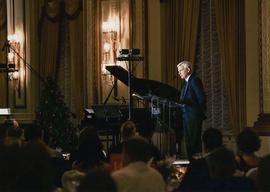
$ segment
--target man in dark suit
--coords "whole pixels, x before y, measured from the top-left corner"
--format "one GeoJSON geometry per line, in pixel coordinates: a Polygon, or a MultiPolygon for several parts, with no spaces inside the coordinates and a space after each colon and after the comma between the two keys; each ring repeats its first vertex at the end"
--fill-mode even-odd
{"type": "Polygon", "coordinates": [[[205,114],[206,108],[206,98],[201,80],[197,77],[195,75],[192,70],[191,63],[188,61],[181,61],[177,66],[178,71],[179,75],[184,81],[181,92],[180,101],[182,108],[183,136],[182,141],[181,148],[186,150],[187,156],[190,160],[195,153],[201,152],[201,137],[202,121],[206,118],[205,114]]]}
{"type": "Polygon", "coordinates": [[[212,155],[218,150],[223,148],[223,138],[222,133],[217,129],[213,128],[209,128],[204,131],[202,135],[203,151],[203,156],[200,158],[191,160],[186,173],[183,178],[179,187],[179,191],[203,191],[210,180],[210,176],[206,159],[212,155]]]}

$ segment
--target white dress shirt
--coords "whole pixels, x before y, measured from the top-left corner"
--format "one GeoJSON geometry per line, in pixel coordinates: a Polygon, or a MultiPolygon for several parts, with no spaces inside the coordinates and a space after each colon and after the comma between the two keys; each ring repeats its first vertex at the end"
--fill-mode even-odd
{"type": "Polygon", "coordinates": [[[122,169],[114,172],[112,175],[113,178],[116,182],[118,190],[118,192],[165,192],[165,188],[166,188],[163,178],[159,172],[152,168],[148,166],[147,165],[146,163],[142,162],[133,162],[128,165],[122,169]]]}

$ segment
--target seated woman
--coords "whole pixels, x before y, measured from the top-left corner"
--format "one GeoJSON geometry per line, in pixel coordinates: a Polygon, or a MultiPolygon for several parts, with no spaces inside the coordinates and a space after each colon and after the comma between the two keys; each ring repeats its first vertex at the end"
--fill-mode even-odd
{"type": "Polygon", "coordinates": [[[3,130],[1,134],[1,143],[5,145],[16,145],[21,146],[23,141],[24,135],[24,130],[20,127],[18,122],[14,119],[8,119],[10,120],[5,120],[3,124],[2,125],[1,130],[3,130]]]}
{"type": "Polygon", "coordinates": [[[135,136],[136,132],[136,126],[134,122],[130,120],[126,120],[121,126],[120,131],[121,133],[121,137],[122,141],[116,145],[112,145],[109,150],[108,153],[109,158],[111,153],[122,153],[123,143],[129,139],[130,138],[134,136],[135,136]]]}
{"type": "Polygon", "coordinates": [[[85,175],[88,172],[94,169],[99,168],[97,169],[102,169],[109,172],[109,166],[106,162],[106,157],[105,152],[104,152],[102,143],[98,135],[97,130],[95,127],[86,127],[81,133],[79,139],[79,146],[77,151],[73,155],[72,159],[73,161],[72,166],[72,170],[67,171],[63,174],[62,178],[62,182],[63,188],[67,190],[68,191],[72,191],[72,189],[76,188],[80,181],[85,175]]]}
{"type": "Polygon", "coordinates": [[[82,172],[88,172],[90,169],[98,167],[104,167],[104,165],[106,169],[106,155],[104,151],[102,143],[98,135],[97,130],[93,127],[89,127],[84,130],[81,134],[79,140],[79,145],[78,150],[75,155],[73,165],[73,169],[76,169],[82,172]]]}
{"type": "Polygon", "coordinates": [[[261,145],[261,143],[259,137],[253,130],[249,129],[245,129],[237,136],[237,140],[238,154],[236,155],[237,165],[237,169],[244,172],[245,173],[252,168],[257,167],[261,158],[257,156],[255,152],[259,150],[261,145]]]}

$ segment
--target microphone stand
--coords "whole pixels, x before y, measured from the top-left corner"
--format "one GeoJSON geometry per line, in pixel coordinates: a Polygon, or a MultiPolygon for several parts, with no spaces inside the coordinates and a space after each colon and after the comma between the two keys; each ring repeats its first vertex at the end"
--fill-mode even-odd
{"type": "Polygon", "coordinates": [[[117,83],[114,82],[114,84],[111,89],[104,102],[103,105],[107,104],[108,101],[112,93],[112,92],[116,87],[117,83]]]}
{"type": "Polygon", "coordinates": [[[7,87],[6,96],[7,108],[9,108],[9,77],[8,62],[8,58],[7,54],[10,50],[10,45],[8,41],[7,39],[2,49],[3,52],[5,49],[6,53],[6,69],[7,67],[6,76],[6,89],[7,87]]]}
{"type": "Polygon", "coordinates": [[[132,71],[131,68],[132,70],[131,60],[129,60],[128,65],[129,63],[128,68],[128,93],[129,107],[128,106],[129,112],[129,116],[128,120],[131,120],[131,115],[132,117],[131,110],[132,98],[131,96],[132,92],[131,94],[132,88],[131,89],[132,84],[132,80],[131,79],[132,75],[132,71]]]}
{"type": "MultiPolygon", "coordinates": [[[[5,51],[6,55],[6,63],[4,64],[0,64],[1,65],[1,69],[4,69],[3,72],[6,72],[6,101],[7,108],[9,108],[9,72],[13,72],[18,71],[15,68],[15,64],[9,64],[8,61],[8,52],[9,54],[11,49],[11,45],[9,41],[9,40],[6,39],[6,40],[1,50],[2,52],[5,51]],[[2,67],[3,66],[5,67],[2,67]],[[11,66],[13,67],[10,67],[11,66]]],[[[1,70],[0,72],[2,72],[1,70]]]]}
{"type": "Polygon", "coordinates": [[[143,57],[139,55],[134,55],[129,52],[133,51],[131,50],[130,49],[128,54],[120,54],[117,58],[118,61],[128,61],[128,94],[129,106],[128,104],[129,113],[128,120],[131,120],[132,118],[132,100],[132,69],[132,62],[135,61],[139,61],[143,60],[143,57]]]}
{"type": "Polygon", "coordinates": [[[23,60],[24,65],[25,63],[26,69],[27,67],[30,71],[31,72],[35,74],[42,83],[46,82],[45,81],[43,77],[41,76],[39,72],[38,72],[28,63],[26,61],[20,54],[20,53],[17,52],[15,48],[14,49],[12,45],[9,45],[9,49],[13,51],[21,60],[23,60]]]}
{"type": "MultiPolygon", "coordinates": [[[[22,60],[26,67],[28,69],[37,76],[40,81],[44,83],[45,81],[43,77],[41,76],[39,72],[38,72],[28,63],[26,61],[16,50],[8,40],[6,40],[6,41],[3,47],[2,46],[2,51],[6,50],[6,55],[11,51],[22,60]]],[[[9,70],[10,68],[8,63],[8,59],[6,56],[6,79],[7,77],[6,84],[7,89],[6,96],[7,108],[9,108],[9,72],[13,72],[18,70],[15,69],[11,71],[9,70]]],[[[11,64],[14,65],[15,67],[15,64],[11,64]]]]}

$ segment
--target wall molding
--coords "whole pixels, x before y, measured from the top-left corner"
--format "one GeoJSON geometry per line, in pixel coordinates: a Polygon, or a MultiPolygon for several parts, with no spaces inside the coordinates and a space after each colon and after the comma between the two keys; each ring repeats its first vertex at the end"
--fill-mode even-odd
{"type": "Polygon", "coordinates": [[[262,136],[270,136],[270,116],[269,109],[267,104],[268,102],[267,98],[270,93],[268,89],[270,81],[269,74],[266,74],[269,70],[267,59],[269,55],[268,55],[270,50],[270,46],[267,46],[267,42],[269,42],[270,34],[269,36],[270,27],[270,23],[266,21],[268,21],[268,17],[270,8],[270,4],[268,3],[267,5],[267,1],[263,0],[259,0],[258,9],[258,20],[259,26],[258,25],[259,40],[259,95],[260,109],[260,113],[257,120],[254,124],[254,128],[259,135],[262,136]]]}

